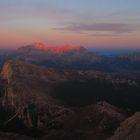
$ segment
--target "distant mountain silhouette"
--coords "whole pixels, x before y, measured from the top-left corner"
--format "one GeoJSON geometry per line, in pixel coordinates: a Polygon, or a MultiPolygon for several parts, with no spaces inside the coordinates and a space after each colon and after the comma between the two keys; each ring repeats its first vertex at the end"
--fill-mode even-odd
{"type": "Polygon", "coordinates": [[[37,49],[35,50],[40,50],[45,51],[51,53],[60,54],[66,52],[73,51],[77,51],[86,50],[84,47],[78,46],[67,45],[63,46],[46,46],[45,44],[36,42],[36,43],[31,44],[26,46],[24,46],[18,49],[18,50],[22,51],[20,50],[24,51],[31,50],[29,51],[33,50],[37,49]]]}
{"type": "Polygon", "coordinates": [[[44,66],[55,68],[74,69],[83,69],[81,68],[87,69],[92,67],[93,69],[93,66],[96,70],[96,66],[95,68],[96,63],[100,62],[101,57],[92,52],[90,52],[86,49],[84,47],[78,46],[71,46],[53,47],[48,47],[40,43],[38,44],[33,44],[22,47],[17,50],[15,54],[15,59],[24,60],[31,63],[44,66]]]}
{"type": "Polygon", "coordinates": [[[140,52],[132,52],[110,56],[104,56],[100,54],[94,52],[81,46],[73,46],[69,45],[63,46],[52,46],[46,45],[42,43],[33,43],[19,48],[10,52],[11,51],[6,51],[0,52],[0,67],[2,68],[3,63],[8,59],[21,60],[29,62],[33,64],[44,66],[52,68],[68,69],[87,70],[94,70],[106,72],[124,72],[139,71],[140,69],[140,52]]]}

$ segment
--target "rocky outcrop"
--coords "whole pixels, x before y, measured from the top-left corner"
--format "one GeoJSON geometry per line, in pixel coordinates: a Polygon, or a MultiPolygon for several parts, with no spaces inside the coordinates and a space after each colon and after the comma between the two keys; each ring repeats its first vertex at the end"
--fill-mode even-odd
{"type": "Polygon", "coordinates": [[[119,128],[118,126],[118,128],[115,132],[114,136],[113,136],[108,140],[139,140],[140,138],[140,112],[135,113],[134,115],[123,122],[121,124],[119,128]]]}

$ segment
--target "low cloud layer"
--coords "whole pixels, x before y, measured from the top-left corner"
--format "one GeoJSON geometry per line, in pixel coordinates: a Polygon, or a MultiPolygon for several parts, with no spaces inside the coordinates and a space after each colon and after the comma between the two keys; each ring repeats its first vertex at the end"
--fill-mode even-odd
{"type": "Polygon", "coordinates": [[[129,33],[133,31],[134,31],[133,26],[133,25],[126,24],[114,23],[100,23],[98,24],[72,24],[64,25],[64,27],[59,27],[54,29],[57,30],[69,31],[80,32],[109,32],[115,34],[120,34],[129,33]]]}

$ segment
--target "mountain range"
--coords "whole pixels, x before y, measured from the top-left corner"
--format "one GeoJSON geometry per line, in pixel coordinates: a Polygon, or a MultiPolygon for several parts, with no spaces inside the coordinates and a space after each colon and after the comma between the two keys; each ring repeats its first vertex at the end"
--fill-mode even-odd
{"type": "MultiPolygon", "coordinates": [[[[25,62],[17,60],[10,60],[5,63],[2,69],[0,82],[1,88],[1,98],[0,102],[1,106],[1,121],[0,125],[1,131],[6,131],[0,135],[6,135],[6,132],[19,133],[17,134],[26,135],[32,137],[40,137],[40,139],[54,139],[73,139],[88,140],[93,139],[97,140],[101,139],[103,140],[108,138],[112,136],[114,132],[120,124],[122,122],[134,112],[136,108],[138,111],[140,108],[137,101],[140,101],[139,90],[139,83],[130,79],[112,74],[105,73],[94,71],[86,71],[64,70],[41,67],[25,62]]],[[[8,133],[11,137],[18,137],[14,134],[8,133]]]]}
{"type": "Polygon", "coordinates": [[[0,54],[1,61],[0,84],[0,139],[5,140],[129,140],[139,140],[140,136],[139,134],[140,122],[139,118],[140,104],[139,105],[140,97],[140,74],[139,69],[140,65],[138,52],[129,54],[113,56],[106,56],[100,55],[80,46],[73,46],[51,47],[45,45],[41,43],[35,43],[30,45],[24,46],[12,51],[2,50],[0,54]]]}
{"type": "Polygon", "coordinates": [[[121,72],[125,71],[126,72],[135,71],[139,71],[140,69],[140,52],[131,52],[124,54],[120,54],[112,56],[108,56],[102,55],[93,51],[90,51],[89,49],[79,46],[69,46],[71,45],[55,47],[56,46],[48,46],[41,43],[32,43],[34,44],[27,45],[11,51],[4,51],[0,52],[0,59],[1,57],[0,63],[1,69],[5,60],[13,59],[14,60],[23,60],[40,66],[44,66],[52,68],[68,69],[83,70],[94,70],[106,72],[121,72]]]}

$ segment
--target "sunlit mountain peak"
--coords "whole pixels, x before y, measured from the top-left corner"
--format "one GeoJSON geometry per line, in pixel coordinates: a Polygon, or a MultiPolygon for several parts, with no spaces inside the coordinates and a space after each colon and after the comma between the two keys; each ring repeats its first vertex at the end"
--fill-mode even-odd
{"type": "Polygon", "coordinates": [[[40,42],[36,42],[32,43],[32,46],[37,49],[46,49],[47,48],[46,45],[40,42]]]}

